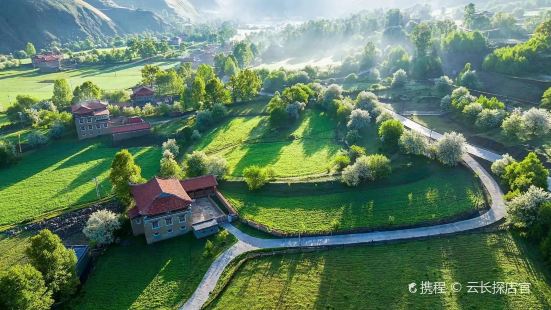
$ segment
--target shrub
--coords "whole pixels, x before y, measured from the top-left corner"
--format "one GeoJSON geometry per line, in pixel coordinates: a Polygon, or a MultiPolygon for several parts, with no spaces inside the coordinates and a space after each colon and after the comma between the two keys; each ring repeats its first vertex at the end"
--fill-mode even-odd
{"type": "Polygon", "coordinates": [[[359,185],[362,181],[373,180],[373,176],[370,170],[367,156],[362,156],[358,158],[354,164],[347,167],[342,171],[341,181],[347,185],[353,187],[359,185]]]}
{"type": "Polygon", "coordinates": [[[523,127],[525,128],[526,134],[533,138],[536,137],[541,137],[549,133],[551,126],[551,113],[543,109],[531,108],[531,109],[523,113],[523,127]]]}
{"type": "Polygon", "coordinates": [[[179,147],[175,139],[169,139],[165,142],[163,142],[162,146],[162,150],[164,151],[168,150],[174,157],[177,157],[179,154],[179,147]]]}
{"type": "Polygon", "coordinates": [[[47,144],[48,142],[48,137],[41,133],[36,131],[32,131],[27,137],[27,140],[30,146],[35,147],[47,144]]]}
{"type": "Polygon", "coordinates": [[[114,234],[121,226],[118,215],[108,210],[98,210],[90,215],[90,216],[83,231],[84,234],[92,243],[100,245],[107,245],[113,243],[114,239],[114,234]]]}
{"type": "Polygon", "coordinates": [[[376,124],[379,125],[384,122],[388,120],[393,120],[394,118],[394,117],[390,112],[384,111],[378,115],[376,119],[376,124]]]}
{"type": "Polygon", "coordinates": [[[226,106],[224,104],[220,103],[215,103],[217,104],[214,104],[211,110],[212,114],[212,117],[213,121],[218,121],[222,119],[228,115],[228,110],[226,106]]]}
{"type": "Polygon", "coordinates": [[[428,153],[429,143],[428,139],[420,133],[412,131],[405,131],[401,136],[399,140],[399,144],[400,148],[403,152],[407,154],[420,155],[424,155],[428,153]]]}
{"type": "Polygon", "coordinates": [[[453,88],[453,80],[447,76],[444,75],[437,79],[436,78],[435,85],[435,89],[438,94],[442,96],[449,95],[453,88]]]}
{"type": "Polygon", "coordinates": [[[366,149],[360,146],[355,145],[351,145],[348,154],[352,162],[355,162],[357,158],[358,158],[367,154],[366,149]]]}
{"type": "Polygon", "coordinates": [[[489,129],[496,128],[500,127],[507,113],[503,110],[491,109],[485,109],[480,112],[476,118],[475,125],[476,127],[487,130],[489,129]]]}
{"type": "Polygon", "coordinates": [[[197,141],[197,140],[201,139],[202,136],[198,130],[193,130],[191,137],[192,140],[197,141]]]}
{"type": "Polygon", "coordinates": [[[289,118],[294,121],[298,120],[300,117],[300,113],[305,109],[306,105],[305,103],[301,102],[293,102],[295,103],[291,103],[286,106],[285,110],[289,118]]]}
{"type": "Polygon", "coordinates": [[[65,125],[59,122],[55,122],[49,130],[48,132],[48,136],[52,139],[57,140],[61,138],[65,132],[65,125]]]}
{"type": "Polygon", "coordinates": [[[464,107],[462,112],[465,116],[467,118],[473,123],[476,119],[479,113],[483,110],[482,105],[477,102],[473,102],[468,104],[464,107]]]}
{"type": "Polygon", "coordinates": [[[498,160],[494,162],[491,166],[491,171],[497,176],[501,178],[505,172],[506,167],[513,163],[517,162],[516,161],[513,157],[508,154],[504,154],[501,159],[498,160]]]}
{"type": "Polygon", "coordinates": [[[17,161],[17,155],[15,146],[9,141],[7,140],[0,140],[0,168],[8,167],[9,166],[13,164],[17,161]]]}
{"type": "Polygon", "coordinates": [[[398,69],[393,75],[392,81],[391,83],[391,87],[396,88],[404,87],[407,82],[408,78],[407,73],[402,69],[398,69]]]}
{"type": "Polygon", "coordinates": [[[462,134],[452,132],[450,133],[446,133],[436,144],[436,155],[439,161],[448,166],[454,166],[461,161],[461,159],[465,152],[465,145],[466,141],[462,134]]]}
{"type": "Polygon", "coordinates": [[[345,139],[348,145],[355,144],[359,139],[360,141],[361,136],[357,130],[349,130],[346,135],[345,139]]]}
{"type": "Polygon", "coordinates": [[[195,177],[205,175],[207,171],[206,166],[208,160],[208,156],[204,152],[200,151],[194,151],[192,154],[188,155],[185,161],[184,165],[185,169],[184,169],[187,177],[195,177]]]}
{"type": "Polygon", "coordinates": [[[223,157],[217,156],[212,156],[207,159],[206,166],[206,173],[212,175],[216,176],[217,178],[222,179],[224,178],[228,171],[228,166],[227,162],[223,157]]]}
{"type": "Polygon", "coordinates": [[[344,154],[341,154],[334,157],[333,164],[335,168],[336,166],[337,171],[342,171],[346,166],[350,165],[351,161],[351,158],[348,156],[344,154]]]}
{"type": "Polygon", "coordinates": [[[352,130],[357,130],[359,131],[369,126],[371,119],[369,112],[360,109],[356,109],[351,112],[351,114],[349,120],[347,124],[347,127],[352,130]]]}
{"type": "Polygon", "coordinates": [[[523,138],[525,134],[524,122],[521,111],[519,109],[515,109],[508,117],[504,119],[501,126],[503,134],[508,137],[517,140],[523,138]]]}
{"type": "Polygon", "coordinates": [[[367,156],[367,166],[371,172],[371,176],[373,180],[389,177],[392,171],[389,159],[383,155],[377,154],[367,156]]]}
{"type": "Polygon", "coordinates": [[[0,309],[12,309],[45,310],[50,309],[54,302],[51,291],[47,289],[42,275],[39,271],[29,264],[20,265],[16,264],[0,272],[0,309]]]}
{"type": "Polygon", "coordinates": [[[326,103],[330,103],[334,100],[337,99],[341,99],[343,91],[342,87],[336,84],[332,84],[327,87],[327,88],[324,93],[324,100],[326,103]]]}
{"type": "Polygon", "coordinates": [[[374,93],[365,91],[361,91],[357,96],[355,102],[356,107],[363,110],[367,111],[372,112],[375,107],[379,104],[378,97],[374,93]]]}
{"type": "Polygon", "coordinates": [[[269,179],[269,175],[267,170],[258,166],[252,166],[245,168],[243,172],[245,181],[251,191],[257,190],[263,187],[267,183],[269,179]]]}
{"type": "Polygon", "coordinates": [[[403,125],[397,120],[388,120],[383,122],[380,126],[378,132],[379,136],[384,143],[392,146],[397,144],[400,137],[404,131],[403,125]]]}
{"type": "Polygon", "coordinates": [[[446,112],[451,110],[452,104],[451,96],[449,95],[447,95],[443,97],[440,102],[440,106],[441,110],[446,112]]]}
{"type": "Polygon", "coordinates": [[[505,171],[502,176],[502,179],[508,184],[511,191],[526,191],[529,187],[534,186],[544,189],[548,189],[548,183],[547,178],[549,174],[548,170],[543,165],[535,153],[531,152],[520,162],[514,162],[505,167],[505,171]]]}
{"type": "Polygon", "coordinates": [[[197,112],[196,119],[196,125],[200,130],[204,130],[209,128],[212,124],[214,120],[212,111],[208,110],[203,110],[205,111],[201,111],[197,112]]]}
{"type": "Polygon", "coordinates": [[[533,186],[531,186],[526,192],[516,197],[509,202],[507,206],[507,209],[509,217],[509,221],[517,228],[524,229],[532,227],[538,220],[539,208],[545,203],[551,202],[551,194],[540,188],[533,186]]]}

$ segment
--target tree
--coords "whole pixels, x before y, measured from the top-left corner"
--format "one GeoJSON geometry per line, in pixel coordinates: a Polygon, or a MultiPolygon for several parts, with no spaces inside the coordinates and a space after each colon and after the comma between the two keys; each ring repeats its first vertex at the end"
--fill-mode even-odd
{"type": "Polygon", "coordinates": [[[205,165],[207,174],[216,176],[217,178],[222,179],[224,178],[228,171],[228,166],[227,162],[223,157],[217,156],[210,156],[207,161],[205,165]]]}
{"type": "Polygon", "coordinates": [[[517,196],[510,201],[507,206],[507,211],[509,216],[509,220],[513,225],[515,227],[521,229],[528,229],[537,223],[539,210],[542,205],[551,202],[551,194],[540,188],[533,186],[531,186],[526,192],[517,196]]]}
{"type": "Polygon", "coordinates": [[[249,65],[252,60],[253,60],[254,56],[253,52],[251,48],[251,44],[249,42],[241,41],[235,45],[233,50],[233,54],[235,57],[240,68],[244,68],[249,65]]]}
{"type": "Polygon", "coordinates": [[[411,38],[416,48],[416,57],[422,57],[427,55],[427,51],[430,47],[431,43],[432,32],[430,26],[426,23],[422,23],[415,26],[411,34],[411,38]]]}
{"type": "Polygon", "coordinates": [[[158,74],[162,71],[160,67],[156,65],[145,65],[141,70],[142,80],[142,84],[150,86],[154,86],[155,80],[158,74]]]}
{"type": "Polygon", "coordinates": [[[522,116],[522,112],[518,109],[516,109],[507,117],[506,117],[501,126],[503,134],[509,138],[516,140],[523,138],[525,135],[524,121],[522,116]]]}
{"type": "Polygon", "coordinates": [[[158,176],[164,179],[175,178],[179,178],[183,176],[183,172],[181,167],[176,161],[173,154],[168,150],[163,151],[163,156],[160,161],[160,168],[158,176]]]}
{"type": "Polygon", "coordinates": [[[214,77],[208,81],[205,87],[205,104],[209,109],[217,103],[225,103],[229,102],[230,98],[228,90],[224,86],[218,77],[214,77]]]}
{"type": "Polygon", "coordinates": [[[284,124],[287,119],[286,103],[280,96],[279,92],[276,93],[271,99],[268,104],[267,109],[269,116],[270,122],[272,126],[280,126],[284,124]]]}
{"type": "Polygon", "coordinates": [[[206,93],[206,89],[205,82],[199,77],[195,77],[194,81],[193,82],[191,93],[191,97],[192,103],[195,107],[201,107],[201,104],[204,102],[206,93]]]}
{"type": "Polygon", "coordinates": [[[163,142],[162,147],[163,152],[167,150],[176,157],[179,155],[180,148],[179,147],[175,139],[169,139],[165,142],[163,142]]]}
{"type": "Polygon", "coordinates": [[[470,89],[480,89],[481,85],[477,74],[475,70],[472,70],[471,65],[470,63],[466,63],[464,68],[460,73],[458,76],[457,81],[458,85],[463,86],[470,89]]]}
{"type": "Polygon", "coordinates": [[[76,269],[77,258],[74,251],[66,248],[59,237],[48,230],[42,230],[36,235],[30,238],[30,243],[26,251],[27,256],[34,267],[41,272],[47,287],[53,292],[55,299],[59,301],[64,300],[75,292],[79,281],[76,275],[76,269]]]}
{"type": "Polygon", "coordinates": [[[288,103],[299,102],[304,103],[308,103],[309,98],[314,95],[313,91],[307,85],[299,83],[294,85],[290,87],[285,88],[282,94],[282,98],[288,103]]]}
{"type": "Polygon", "coordinates": [[[130,203],[131,199],[130,190],[130,184],[142,183],[143,179],[141,175],[141,168],[135,163],[133,155],[127,150],[123,149],[116,154],[111,166],[109,177],[112,187],[113,192],[120,201],[126,204],[130,203]]]}
{"type": "Polygon", "coordinates": [[[504,154],[501,159],[495,161],[491,166],[491,171],[497,176],[501,178],[504,175],[506,167],[516,162],[516,161],[513,157],[508,154],[504,154]]]}
{"type": "Polygon", "coordinates": [[[25,53],[30,57],[31,57],[37,54],[36,49],[33,43],[29,42],[26,45],[25,49],[25,53]]]}
{"type": "Polygon", "coordinates": [[[194,151],[193,153],[187,156],[184,166],[185,173],[187,177],[195,177],[204,175],[208,172],[206,167],[208,160],[208,156],[204,152],[198,151],[194,151]]]}
{"type": "Polygon", "coordinates": [[[523,126],[527,135],[531,138],[542,137],[548,134],[551,129],[551,113],[543,109],[531,108],[531,109],[523,113],[523,126]]]}
{"type": "Polygon", "coordinates": [[[379,136],[383,142],[387,145],[392,146],[397,145],[398,141],[400,137],[404,131],[403,125],[397,120],[388,120],[380,124],[378,132],[379,136]]]}
{"type": "Polygon", "coordinates": [[[343,90],[341,86],[336,84],[332,84],[328,86],[323,95],[325,104],[329,104],[333,102],[333,100],[339,99],[342,99],[343,90]]]}
{"type": "Polygon", "coordinates": [[[348,186],[354,187],[365,181],[371,180],[375,179],[369,167],[368,158],[367,156],[361,156],[351,165],[345,168],[342,173],[341,177],[341,181],[348,186]]]}
{"type": "Polygon", "coordinates": [[[465,152],[465,147],[466,141],[463,135],[455,132],[445,133],[443,137],[436,143],[436,156],[440,162],[448,166],[454,166],[461,161],[462,157],[465,152]]]}
{"type": "Polygon", "coordinates": [[[98,210],[90,215],[83,230],[84,235],[91,241],[95,244],[102,245],[107,245],[113,243],[114,239],[114,234],[121,226],[120,220],[118,215],[111,211],[107,210],[98,210]]]}
{"type": "Polygon", "coordinates": [[[407,84],[407,78],[408,80],[407,73],[402,69],[400,69],[395,72],[394,72],[392,80],[391,85],[393,88],[399,88],[405,86],[406,82],[407,84]]]}
{"type": "Polygon", "coordinates": [[[505,167],[505,171],[502,175],[502,178],[509,187],[510,191],[518,191],[522,192],[527,190],[531,186],[535,186],[546,190],[548,187],[548,183],[547,179],[549,172],[543,165],[535,153],[531,151],[521,162],[513,162],[505,167]]]}
{"type": "Polygon", "coordinates": [[[51,291],[47,289],[42,274],[30,264],[25,264],[21,265],[17,264],[8,268],[0,273],[0,309],[13,310],[25,309],[32,310],[46,310],[50,309],[54,302],[51,291]]]}
{"type": "Polygon", "coordinates": [[[17,155],[15,146],[8,140],[0,140],[0,168],[4,168],[9,166],[13,164],[17,161],[17,155]]]}
{"type": "Polygon", "coordinates": [[[197,69],[196,73],[196,77],[201,78],[205,83],[205,84],[212,79],[216,77],[214,70],[211,65],[204,64],[200,64],[197,69]]]}
{"type": "Polygon", "coordinates": [[[386,156],[378,154],[374,154],[376,155],[371,155],[367,156],[367,164],[368,168],[371,172],[371,177],[375,180],[381,179],[390,176],[392,171],[390,161],[386,156]]]}
{"type": "Polygon", "coordinates": [[[99,99],[101,96],[101,89],[96,85],[90,81],[86,81],[81,85],[76,87],[73,92],[73,103],[78,103],[89,100],[99,99]]]}
{"type": "Polygon", "coordinates": [[[351,112],[351,113],[347,126],[350,129],[359,131],[369,126],[371,119],[369,112],[360,109],[356,109],[351,112]]]}
{"type": "Polygon", "coordinates": [[[102,99],[107,101],[110,103],[118,103],[129,102],[130,100],[130,96],[128,92],[124,90],[117,90],[113,91],[106,91],[102,93],[102,99]]]}
{"type": "Polygon", "coordinates": [[[379,103],[377,95],[371,92],[363,91],[358,94],[355,101],[355,104],[357,108],[371,112],[376,108],[379,103]]]}
{"type": "Polygon", "coordinates": [[[417,132],[411,131],[404,131],[400,137],[399,141],[399,145],[402,151],[407,154],[420,155],[426,155],[429,147],[429,142],[427,138],[421,134],[417,132]]]}
{"type": "Polygon", "coordinates": [[[551,87],[544,92],[544,93],[542,97],[541,104],[541,108],[543,108],[551,111],[551,87]]]}
{"type": "Polygon", "coordinates": [[[348,156],[349,156],[351,161],[354,162],[360,157],[365,156],[367,153],[366,149],[360,146],[355,145],[351,145],[348,152],[348,156]]]}
{"type": "Polygon", "coordinates": [[[450,94],[450,93],[453,89],[453,80],[447,76],[442,76],[436,80],[435,83],[435,88],[439,95],[444,96],[450,94]]]}
{"type": "Polygon", "coordinates": [[[177,73],[173,70],[169,70],[167,71],[162,71],[157,73],[155,77],[155,82],[157,94],[161,96],[174,96],[180,94],[184,89],[184,82],[177,73]]]}
{"type": "Polygon", "coordinates": [[[52,101],[58,109],[62,110],[70,105],[72,100],[72,95],[70,86],[66,79],[59,79],[54,82],[54,87],[52,101]]]}
{"type": "Polygon", "coordinates": [[[375,66],[379,57],[379,52],[376,48],[375,44],[372,42],[368,42],[366,46],[365,46],[361,55],[360,56],[360,69],[365,71],[366,70],[371,68],[375,66]]]}
{"type": "Polygon", "coordinates": [[[251,166],[243,169],[243,175],[246,183],[251,191],[257,190],[264,186],[269,180],[269,175],[267,169],[262,168],[258,166],[251,166]]]}
{"type": "Polygon", "coordinates": [[[246,69],[231,77],[229,83],[232,93],[233,101],[236,102],[239,100],[246,101],[254,99],[258,94],[262,86],[261,80],[256,72],[252,70],[246,69]]]}

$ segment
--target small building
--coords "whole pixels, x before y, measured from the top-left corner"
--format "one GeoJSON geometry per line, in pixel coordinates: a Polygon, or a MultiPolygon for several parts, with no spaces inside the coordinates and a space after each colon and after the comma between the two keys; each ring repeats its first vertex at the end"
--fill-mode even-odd
{"type": "Polygon", "coordinates": [[[214,219],[213,219],[201,222],[192,225],[194,235],[198,239],[204,238],[215,234],[219,232],[219,227],[218,222],[214,219]]]}
{"type": "Polygon", "coordinates": [[[71,109],[74,119],[77,131],[78,139],[84,139],[91,138],[112,133],[111,132],[109,126],[109,112],[107,103],[99,100],[92,100],[71,106],[71,109]]]}
{"type": "MultiPolygon", "coordinates": [[[[210,200],[209,196],[217,193],[217,182],[215,176],[210,175],[184,180],[154,178],[143,184],[131,185],[131,193],[136,205],[127,212],[131,221],[131,225],[134,235],[144,235],[148,244],[185,234],[193,230],[194,225],[200,224],[197,229],[199,236],[206,236],[218,229],[218,218],[223,217],[223,213],[215,211],[213,216],[205,216],[205,214],[193,214],[201,212],[196,208],[210,200]],[[216,229],[212,227],[216,221],[216,229]],[[202,201],[196,203],[196,199],[202,201]],[[200,219],[194,222],[195,218],[200,219]]],[[[208,208],[217,208],[216,206],[209,204],[208,208]]]]}
{"type": "Polygon", "coordinates": [[[111,123],[111,131],[112,137],[114,142],[116,142],[124,140],[143,136],[151,134],[151,124],[138,117],[129,117],[120,125],[115,125],[115,123],[111,123]]]}
{"type": "Polygon", "coordinates": [[[152,87],[144,86],[140,86],[138,87],[133,89],[133,93],[131,95],[131,100],[134,105],[142,107],[148,103],[153,103],[155,100],[155,92],[153,88],[152,87]]]}
{"type": "Polygon", "coordinates": [[[89,264],[91,260],[89,246],[85,245],[71,245],[67,246],[68,249],[72,249],[75,253],[77,258],[76,271],[77,276],[82,280],[85,276],[89,268],[89,264]]]}
{"type": "Polygon", "coordinates": [[[34,68],[38,68],[42,72],[56,72],[61,70],[61,66],[63,59],[63,55],[61,54],[47,53],[49,54],[37,54],[31,58],[32,64],[34,68]]]}

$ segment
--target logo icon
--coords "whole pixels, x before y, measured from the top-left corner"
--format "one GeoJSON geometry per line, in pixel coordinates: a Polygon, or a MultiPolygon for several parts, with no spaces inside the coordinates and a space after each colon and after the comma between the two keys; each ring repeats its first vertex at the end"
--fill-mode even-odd
{"type": "Polygon", "coordinates": [[[408,286],[409,292],[413,294],[417,292],[417,290],[416,283],[414,282],[410,283],[408,286]]]}

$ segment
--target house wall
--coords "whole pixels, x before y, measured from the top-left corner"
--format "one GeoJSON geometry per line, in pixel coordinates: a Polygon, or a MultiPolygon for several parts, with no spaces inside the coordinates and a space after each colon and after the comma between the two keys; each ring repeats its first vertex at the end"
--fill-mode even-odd
{"type": "Polygon", "coordinates": [[[195,237],[199,239],[207,237],[215,234],[219,232],[219,226],[213,226],[215,227],[211,227],[200,230],[195,230],[194,233],[195,237]]]}
{"type": "Polygon", "coordinates": [[[140,235],[144,234],[144,221],[143,223],[144,218],[141,216],[139,216],[131,220],[131,226],[134,236],[140,235]]]}
{"type": "Polygon", "coordinates": [[[74,115],[74,119],[77,133],[79,139],[86,139],[108,134],[111,132],[108,121],[109,121],[109,115],[93,116],[80,116],[74,115]]]}
{"type": "Polygon", "coordinates": [[[150,217],[143,218],[143,228],[147,243],[149,244],[188,233],[192,228],[192,216],[191,209],[187,209],[186,211],[173,213],[149,218],[150,217]],[[171,219],[173,224],[167,224],[166,219],[171,219]],[[186,217],[184,221],[180,223],[180,217],[182,216],[186,217]],[[155,228],[153,224],[157,222],[159,227],[155,228]]]}
{"type": "Polygon", "coordinates": [[[113,133],[112,137],[115,142],[128,139],[142,136],[147,135],[151,133],[151,129],[143,129],[145,130],[140,130],[122,133],[113,133]]]}

